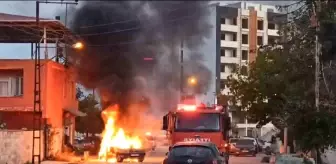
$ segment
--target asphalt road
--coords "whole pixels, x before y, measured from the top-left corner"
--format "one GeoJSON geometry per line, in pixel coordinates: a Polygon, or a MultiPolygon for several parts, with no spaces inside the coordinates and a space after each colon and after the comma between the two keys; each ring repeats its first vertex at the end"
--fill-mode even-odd
{"type": "MultiPolygon", "coordinates": [[[[147,156],[142,164],[161,164],[163,160],[168,149],[167,147],[158,147],[155,151],[151,152],[148,153],[148,156],[147,156]]],[[[261,160],[263,155],[259,154],[261,155],[257,155],[257,157],[240,157],[230,156],[230,160],[229,163],[232,164],[261,164],[261,160]]],[[[99,162],[93,159],[89,162],[85,162],[85,164],[106,164],[106,162],[99,162]]],[[[138,163],[132,162],[125,162],[123,163],[129,163],[136,164],[138,163]]]]}

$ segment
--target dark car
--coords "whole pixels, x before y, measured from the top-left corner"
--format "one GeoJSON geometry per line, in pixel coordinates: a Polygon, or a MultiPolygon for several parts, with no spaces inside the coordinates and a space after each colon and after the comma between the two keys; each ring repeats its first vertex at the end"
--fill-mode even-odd
{"type": "Polygon", "coordinates": [[[171,148],[168,154],[167,152],[167,157],[164,159],[163,164],[228,164],[229,156],[225,153],[220,153],[215,144],[210,142],[180,142],[171,147],[171,148]]]}
{"type": "Polygon", "coordinates": [[[234,153],[234,154],[238,156],[241,155],[249,155],[256,156],[257,153],[255,145],[253,140],[249,139],[239,139],[236,141],[235,148],[236,149],[234,153]]]}

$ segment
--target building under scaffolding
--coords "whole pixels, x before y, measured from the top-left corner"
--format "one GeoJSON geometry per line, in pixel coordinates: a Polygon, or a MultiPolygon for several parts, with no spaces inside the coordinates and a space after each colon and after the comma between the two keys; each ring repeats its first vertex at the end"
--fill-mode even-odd
{"type": "MultiPolygon", "coordinates": [[[[46,133],[43,129],[48,125],[54,126],[56,128],[62,128],[67,124],[74,122],[74,118],[68,115],[83,116],[77,109],[77,101],[74,96],[76,91],[75,84],[75,79],[67,80],[71,74],[65,67],[66,61],[66,55],[60,55],[57,53],[53,56],[48,56],[48,45],[53,44],[58,45],[50,48],[55,48],[59,49],[62,45],[62,51],[74,44],[79,39],[58,20],[45,19],[0,13],[0,43],[31,43],[31,60],[0,60],[0,79],[5,78],[3,90],[0,96],[0,111],[4,113],[1,120],[6,122],[6,115],[8,116],[7,121],[12,120],[17,117],[18,121],[12,121],[13,124],[7,126],[14,128],[22,128],[32,131],[32,139],[25,138],[32,142],[30,162],[35,163],[40,163],[43,157],[48,157],[46,133]],[[8,74],[22,77],[21,80],[11,81],[11,79],[20,79],[7,76],[8,74]],[[19,127],[18,122],[22,124],[26,120],[27,127],[19,127]],[[70,96],[66,97],[65,94],[72,92],[70,96]],[[7,113],[16,111],[22,114],[12,113],[7,113]],[[45,52],[40,52],[42,47],[45,52]],[[19,87],[13,87],[17,83],[19,87]],[[40,58],[43,53],[43,59],[40,58]]],[[[62,139],[64,130],[61,130],[62,139]]]]}

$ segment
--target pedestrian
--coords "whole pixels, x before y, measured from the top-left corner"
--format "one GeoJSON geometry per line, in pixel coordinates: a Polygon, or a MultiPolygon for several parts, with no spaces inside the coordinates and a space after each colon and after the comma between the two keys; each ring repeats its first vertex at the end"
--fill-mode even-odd
{"type": "Polygon", "coordinates": [[[280,148],[277,141],[275,136],[273,135],[271,139],[271,153],[270,162],[271,164],[275,164],[276,162],[276,154],[277,156],[280,152],[280,148]]]}

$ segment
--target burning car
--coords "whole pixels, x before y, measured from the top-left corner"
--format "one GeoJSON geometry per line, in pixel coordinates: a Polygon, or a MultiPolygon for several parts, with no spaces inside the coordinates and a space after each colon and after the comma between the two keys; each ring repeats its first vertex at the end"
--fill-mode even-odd
{"type": "Polygon", "coordinates": [[[110,150],[107,154],[107,159],[115,159],[116,162],[123,162],[125,158],[126,159],[131,160],[136,159],[136,162],[143,162],[145,158],[146,152],[144,149],[133,149],[135,148],[125,149],[115,148],[114,150],[110,150]]]}
{"type": "Polygon", "coordinates": [[[98,156],[100,160],[111,162],[122,162],[126,159],[137,159],[140,163],[144,160],[146,152],[143,145],[143,141],[137,135],[129,134],[125,133],[124,128],[117,128],[115,124],[117,114],[115,108],[119,108],[117,106],[111,107],[111,109],[107,109],[101,114],[104,119],[105,123],[105,129],[103,133],[103,138],[101,142],[100,150],[98,156]]]}

